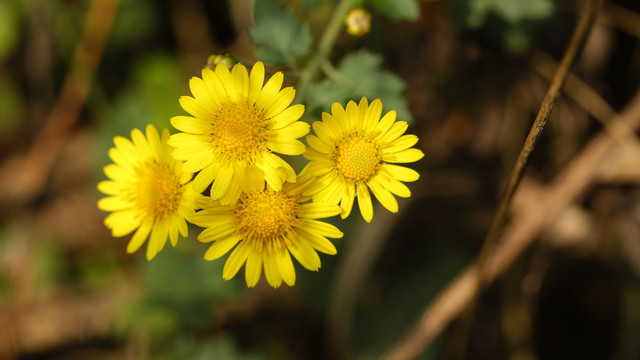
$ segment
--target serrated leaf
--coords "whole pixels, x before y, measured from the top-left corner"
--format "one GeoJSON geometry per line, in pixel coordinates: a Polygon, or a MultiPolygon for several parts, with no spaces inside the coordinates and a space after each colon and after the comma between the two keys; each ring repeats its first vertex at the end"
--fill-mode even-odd
{"type": "Polygon", "coordinates": [[[273,65],[294,65],[298,59],[307,53],[312,42],[312,38],[308,26],[300,23],[291,9],[283,10],[270,1],[263,0],[255,2],[254,12],[256,27],[249,30],[249,34],[252,40],[257,46],[256,54],[263,62],[273,65]]]}
{"type": "Polygon", "coordinates": [[[365,51],[360,51],[346,56],[331,76],[309,87],[305,99],[308,111],[312,112],[319,109],[325,111],[329,109],[332,103],[337,102],[343,105],[349,100],[359,101],[361,97],[366,97],[371,101],[377,98],[382,100],[385,111],[396,110],[398,114],[398,119],[411,122],[412,118],[402,93],[405,88],[404,81],[396,75],[381,68],[382,62],[382,56],[365,51]]]}
{"type": "Polygon", "coordinates": [[[419,19],[420,15],[418,0],[373,0],[372,4],[379,12],[388,16],[396,20],[405,20],[414,21],[419,19]]]}

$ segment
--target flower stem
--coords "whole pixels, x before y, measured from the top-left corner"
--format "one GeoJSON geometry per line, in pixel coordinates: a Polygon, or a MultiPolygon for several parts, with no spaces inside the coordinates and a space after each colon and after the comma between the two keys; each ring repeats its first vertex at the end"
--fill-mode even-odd
{"type": "Polygon", "coordinates": [[[333,46],[343,26],[343,20],[348,12],[354,4],[354,0],[341,0],[337,5],[318,43],[317,49],[310,60],[300,72],[300,79],[297,86],[297,102],[304,97],[304,95],[308,88],[309,84],[313,81],[321,67],[321,64],[329,58],[333,46]]]}

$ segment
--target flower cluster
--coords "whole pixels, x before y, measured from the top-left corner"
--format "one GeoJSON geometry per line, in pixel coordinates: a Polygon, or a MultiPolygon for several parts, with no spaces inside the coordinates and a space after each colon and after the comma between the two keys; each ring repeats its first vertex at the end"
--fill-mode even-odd
{"type": "Polygon", "coordinates": [[[342,238],[342,232],[332,224],[319,220],[339,215],[343,218],[349,217],[356,197],[361,215],[369,223],[373,218],[372,193],[388,211],[397,212],[398,206],[395,196],[408,197],[412,194],[403,182],[417,181],[419,175],[416,171],[396,164],[414,162],[423,157],[423,152],[413,147],[419,139],[414,135],[404,135],[408,124],[397,120],[395,110],[382,115],[382,101],[362,99],[359,104],[351,101],[344,108],[337,103],[312,125],[315,135],[309,135],[310,125],[300,120],[304,112],[303,104],[292,105],[296,91],[291,87],[283,87],[283,74],[279,71],[266,80],[264,64],[257,62],[249,73],[244,65],[236,64],[230,70],[223,61],[212,68],[204,67],[201,78],[193,77],[189,84],[192,95],[179,98],[181,106],[190,116],[173,116],[170,123],[179,131],[171,136],[166,128],[160,134],[153,125],[147,125],[146,136],[138,129],[132,131],[131,140],[118,136],[108,154],[113,162],[103,169],[108,179],[99,183],[97,188],[107,196],[99,200],[98,207],[110,213],[104,221],[115,237],[133,233],[126,251],[133,254],[148,239],[146,255],[149,261],[164,247],[167,237],[175,247],[179,236],[188,236],[187,222],[202,227],[198,241],[211,244],[205,255],[206,260],[217,259],[230,252],[222,273],[224,279],[232,279],[244,264],[247,287],[257,285],[263,270],[270,286],[294,285],[296,279],[292,256],[307,270],[317,271],[321,264],[319,253],[334,255],[337,251],[330,239],[342,238]],[[279,155],[302,156],[309,162],[299,174],[279,155]],[[306,136],[308,148],[300,139],[306,136]]]}

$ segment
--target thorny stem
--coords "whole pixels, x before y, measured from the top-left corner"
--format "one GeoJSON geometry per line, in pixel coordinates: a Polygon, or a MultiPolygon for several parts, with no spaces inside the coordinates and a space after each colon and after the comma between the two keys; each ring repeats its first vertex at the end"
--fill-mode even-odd
{"type": "Polygon", "coordinates": [[[354,0],[341,0],[336,7],[318,43],[318,47],[311,59],[301,71],[299,81],[297,85],[297,95],[298,99],[303,98],[310,83],[313,81],[323,62],[327,61],[336,40],[343,26],[343,22],[346,15],[354,4],[354,0]]]}
{"type": "MultiPolygon", "coordinates": [[[[477,271],[470,273],[477,279],[467,278],[467,290],[473,292],[466,307],[473,309],[478,295],[491,279],[487,278],[486,265],[498,240],[500,231],[505,222],[508,210],[514,195],[530,159],[532,153],[547,122],[555,103],[559,97],[563,86],[591,27],[603,0],[591,0],[585,9],[567,47],[566,51],[543,101],[536,118],[525,141],[509,179],[507,187],[494,217],[475,265],[477,271]]],[[[399,342],[385,354],[385,359],[410,359],[414,358],[424,351],[435,338],[445,327],[446,323],[433,324],[431,306],[429,306],[413,329],[399,342]]],[[[459,312],[447,318],[447,324],[463,310],[458,308],[459,312]]],[[[466,315],[471,316],[473,311],[468,311],[466,315]]],[[[442,297],[448,294],[443,293],[442,297]]]]}

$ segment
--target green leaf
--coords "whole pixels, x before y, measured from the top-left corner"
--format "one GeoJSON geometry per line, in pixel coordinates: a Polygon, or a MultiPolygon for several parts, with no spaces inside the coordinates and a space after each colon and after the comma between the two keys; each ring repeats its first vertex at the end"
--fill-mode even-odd
{"type": "Polygon", "coordinates": [[[490,15],[496,16],[511,25],[517,25],[522,22],[530,20],[540,20],[548,18],[553,14],[554,6],[552,0],[529,0],[525,1],[503,0],[459,0],[454,2],[456,7],[465,14],[464,16],[466,25],[473,29],[484,25],[490,15]]]}
{"type": "Polygon", "coordinates": [[[312,38],[308,26],[300,24],[294,13],[291,9],[283,10],[270,1],[263,0],[255,2],[254,12],[256,27],[249,30],[249,35],[258,48],[255,54],[266,63],[277,66],[282,65],[295,65],[297,59],[306,54],[312,42],[312,38]]]}
{"type": "Polygon", "coordinates": [[[373,0],[372,4],[379,12],[388,16],[396,20],[405,20],[414,21],[419,19],[420,15],[418,0],[373,0]]]}
{"type": "Polygon", "coordinates": [[[370,102],[378,97],[383,103],[384,111],[396,110],[399,120],[411,121],[412,118],[402,93],[405,88],[404,81],[396,75],[388,71],[381,69],[382,60],[381,56],[365,51],[361,51],[347,55],[331,75],[322,81],[309,87],[305,100],[308,111],[312,112],[318,110],[328,111],[332,103],[337,102],[343,105],[349,100],[359,101],[363,97],[367,97],[370,102]]]}

